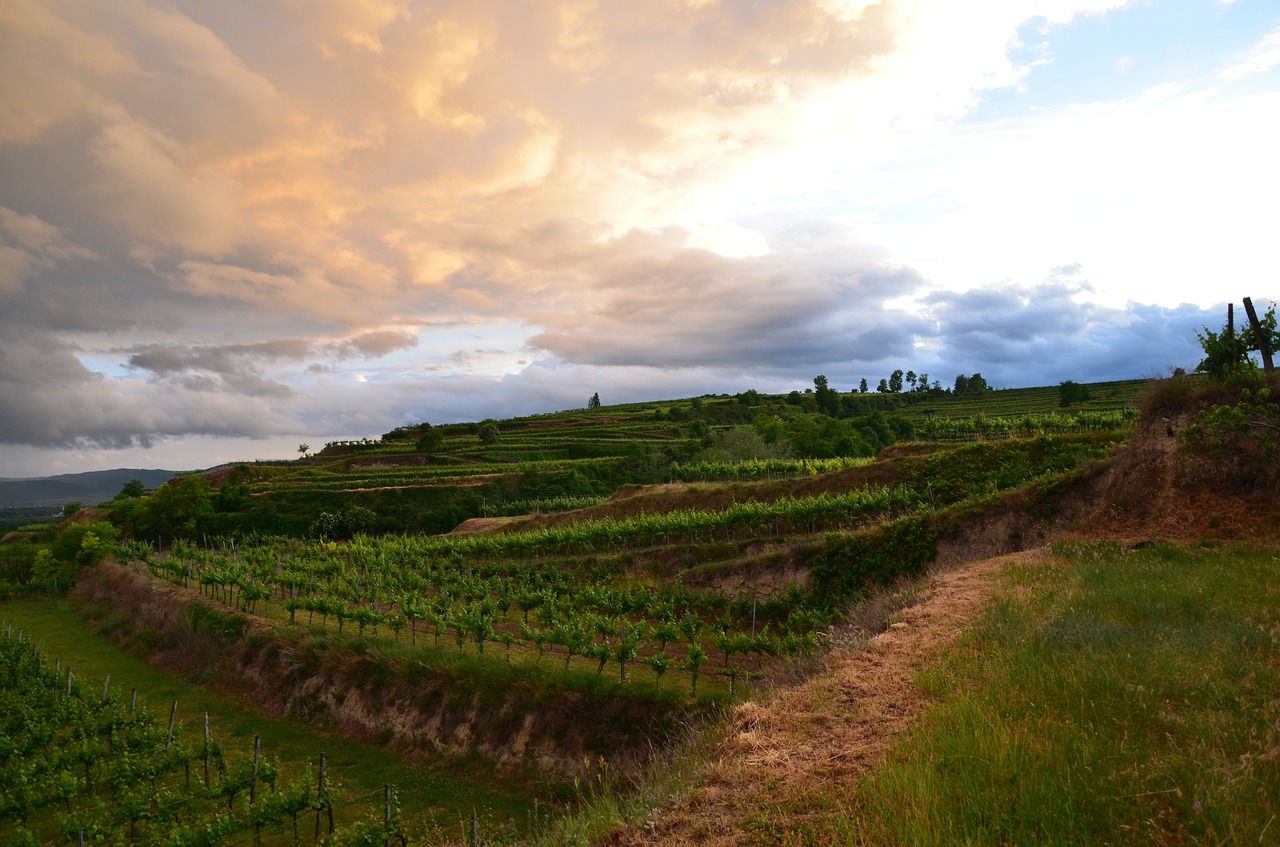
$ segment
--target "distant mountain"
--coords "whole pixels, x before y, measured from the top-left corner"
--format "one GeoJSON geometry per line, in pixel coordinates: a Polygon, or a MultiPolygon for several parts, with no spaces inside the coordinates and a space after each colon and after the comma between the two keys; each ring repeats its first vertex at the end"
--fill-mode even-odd
{"type": "Polygon", "coordinates": [[[132,480],[139,480],[149,489],[158,487],[174,477],[174,471],[152,469],[114,469],[27,479],[0,479],[0,507],[31,506],[59,506],[78,501],[91,506],[115,497],[124,485],[132,480]]]}

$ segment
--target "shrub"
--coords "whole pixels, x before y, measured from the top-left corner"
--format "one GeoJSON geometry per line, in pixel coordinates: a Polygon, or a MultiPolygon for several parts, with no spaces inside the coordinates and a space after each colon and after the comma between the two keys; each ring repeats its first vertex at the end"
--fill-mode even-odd
{"type": "Polygon", "coordinates": [[[95,565],[112,550],[119,536],[118,530],[108,522],[95,522],[93,523],[72,525],[63,530],[51,546],[52,557],[61,562],[73,562],[82,565],[95,565]]]}
{"type": "Polygon", "coordinates": [[[1271,388],[1264,387],[1257,390],[1242,389],[1233,401],[1216,403],[1199,412],[1199,421],[1186,429],[1181,435],[1184,442],[1193,453],[1210,460],[1200,463],[1200,470],[1241,488],[1272,487],[1280,477],[1280,404],[1273,400],[1271,388]]]}

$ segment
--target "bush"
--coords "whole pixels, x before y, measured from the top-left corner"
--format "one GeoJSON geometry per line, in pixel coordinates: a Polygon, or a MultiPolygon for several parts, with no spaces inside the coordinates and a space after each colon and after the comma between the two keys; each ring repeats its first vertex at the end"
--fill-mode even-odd
{"type": "Polygon", "coordinates": [[[318,538],[330,540],[346,540],[371,529],[377,521],[377,515],[369,509],[355,505],[349,505],[337,513],[321,512],[309,530],[309,534],[318,538]]]}
{"type": "Polygon", "coordinates": [[[1199,421],[1183,431],[1181,437],[1191,451],[1207,459],[1200,470],[1240,488],[1273,487],[1280,479],[1280,404],[1273,400],[1271,389],[1264,387],[1257,390],[1242,389],[1233,402],[1217,403],[1199,412],[1199,421]]]}
{"type": "Polygon", "coordinates": [[[1071,380],[1066,380],[1059,384],[1059,407],[1066,407],[1089,400],[1090,396],[1088,388],[1084,385],[1071,380]]]}
{"type": "Polygon", "coordinates": [[[112,550],[119,537],[118,530],[108,522],[95,522],[93,523],[72,525],[63,530],[51,547],[52,557],[60,562],[84,565],[95,565],[112,550]]]}
{"type": "Polygon", "coordinates": [[[937,555],[938,531],[931,527],[927,517],[913,516],[895,521],[865,533],[828,535],[819,549],[811,555],[812,577],[816,595],[835,603],[852,597],[874,585],[885,584],[904,576],[918,576],[937,555]]]}

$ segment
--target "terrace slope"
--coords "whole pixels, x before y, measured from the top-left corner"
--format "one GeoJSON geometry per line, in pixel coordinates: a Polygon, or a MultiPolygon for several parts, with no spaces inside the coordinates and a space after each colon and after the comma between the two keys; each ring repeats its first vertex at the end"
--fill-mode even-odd
{"type": "Polygon", "coordinates": [[[560,691],[549,694],[536,680],[509,673],[500,683],[483,690],[446,671],[413,665],[357,642],[344,647],[288,633],[264,618],[248,615],[248,637],[220,638],[198,607],[227,609],[192,590],[161,583],[134,569],[109,561],[85,572],[74,592],[92,608],[113,612],[112,637],[143,652],[150,663],[167,671],[198,677],[268,713],[300,719],[363,742],[385,744],[412,758],[427,762],[488,760],[509,779],[526,775],[565,780],[581,773],[583,762],[608,754],[616,767],[635,767],[653,745],[663,745],[681,721],[694,719],[697,709],[682,710],[658,703],[593,696],[591,692],[560,691]]]}
{"type": "Polygon", "coordinates": [[[853,793],[860,777],[885,759],[893,741],[908,730],[929,704],[914,682],[915,675],[977,619],[992,596],[995,577],[1008,565],[1044,560],[1047,541],[1055,537],[1110,539],[1128,544],[1152,540],[1208,543],[1237,540],[1280,545],[1280,509],[1271,486],[1243,484],[1238,476],[1224,479],[1221,464],[1188,455],[1177,435],[1191,416],[1156,412],[1142,422],[1130,444],[1118,450],[1110,462],[1088,474],[1056,501],[1057,526],[1018,550],[1000,551],[1028,526],[1049,526],[1015,511],[995,512],[968,526],[941,549],[934,570],[917,588],[917,603],[901,612],[886,630],[874,636],[850,626],[817,674],[798,686],[778,690],[771,699],[740,704],[733,711],[728,732],[691,789],[664,808],[653,810],[645,824],[618,828],[604,840],[611,845],[724,845],[786,843],[785,833],[803,831],[805,819],[833,813],[810,805],[812,796],[840,785],[853,793]]]}

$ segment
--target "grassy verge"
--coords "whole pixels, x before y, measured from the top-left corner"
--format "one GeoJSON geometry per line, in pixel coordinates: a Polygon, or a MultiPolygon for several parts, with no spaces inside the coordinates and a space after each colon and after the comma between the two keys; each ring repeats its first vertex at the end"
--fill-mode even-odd
{"type": "Polygon", "coordinates": [[[1157,549],[1132,551],[1101,544],[1059,546],[1052,566],[1028,566],[1008,572],[1008,593],[950,656],[921,675],[920,685],[939,701],[917,731],[895,747],[888,763],[864,779],[856,792],[840,791],[842,809],[783,843],[918,844],[1161,844],[1280,843],[1280,554],[1271,549],[1157,549]]]}
{"type": "Polygon", "coordinates": [[[306,725],[258,712],[225,695],[159,671],[137,657],[122,652],[87,625],[66,600],[13,602],[0,604],[0,619],[29,634],[47,656],[73,668],[76,678],[99,684],[110,673],[112,690],[127,698],[131,689],[139,690],[139,704],[166,718],[172,701],[178,700],[178,717],[196,734],[202,731],[204,712],[209,714],[211,729],[228,751],[239,755],[252,750],[254,734],[261,735],[264,753],[278,756],[285,775],[305,770],[307,762],[317,763],[321,751],[327,753],[327,767],[352,800],[338,809],[339,824],[378,811],[383,784],[393,784],[416,844],[462,839],[474,811],[486,833],[500,831],[514,823],[519,830],[526,829],[534,809],[533,800],[516,787],[475,780],[443,768],[408,761],[389,750],[353,742],[306,725]]]}

